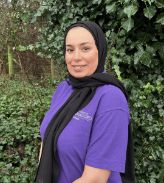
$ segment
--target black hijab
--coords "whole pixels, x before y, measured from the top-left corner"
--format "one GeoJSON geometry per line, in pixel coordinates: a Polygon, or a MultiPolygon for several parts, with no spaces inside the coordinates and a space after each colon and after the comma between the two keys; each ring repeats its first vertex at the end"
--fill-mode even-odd
{"type": "MultiPolygon", "coordinates": [[[[97,87],[105,85],[111,84],[119,88],[124,94],[128,102],[129,98],[127,92],[122,83],[116,78],[114,76],[103,73],[104,69],[105,60],[107,55],[107,45],[105,37],[100,27],[96,24],[92,22],[86,21],[78,22],[73,24],[67,28],[64,41],[64,56],[66,51],[65,44],[66,36],[69,30],[74,27],[83,27],[87,29],[92,35],[95,41],[98,51],[98,65],[96,71],[92,75],[81,78],[77,78],[73,76],[69,73],[70,84],[76,89],[73,92],[67,100],[56,113],[51,120],[45,131],[42,150],[42,153],[34,182],[39,183],[57,183],[60,171],[60,167],[57,155],[57,141],[59,136],[62,131],[72,118],[74,114],[86,106],[92,99],[96,91],[97,87]]],[[[129,122],[128,131],[128,143],[126,155],[125,173],[121,173],[121,178],[124,183],[134,183],[135,181],[134,153],[132,133],[131,130],[131,125],[129,122]]]]}

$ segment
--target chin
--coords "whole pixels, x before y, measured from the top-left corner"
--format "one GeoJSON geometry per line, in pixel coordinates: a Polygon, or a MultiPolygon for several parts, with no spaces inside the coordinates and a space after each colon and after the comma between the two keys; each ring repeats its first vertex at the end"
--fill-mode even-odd
{"type": "Polygon", "coordinates": [[[71,73],[71,75],[77,78],[82,78],[88,75],[84,73],[71,73]]]}

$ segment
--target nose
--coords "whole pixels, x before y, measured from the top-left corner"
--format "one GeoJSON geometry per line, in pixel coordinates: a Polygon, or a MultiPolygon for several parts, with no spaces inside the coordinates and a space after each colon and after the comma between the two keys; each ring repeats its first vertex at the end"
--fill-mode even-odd
{"type": "Polygon", "coordinates": [[[75,50],[74,53],[74,61],[78,61],[81,60],[81,55],[80,50],[75,50]]]}

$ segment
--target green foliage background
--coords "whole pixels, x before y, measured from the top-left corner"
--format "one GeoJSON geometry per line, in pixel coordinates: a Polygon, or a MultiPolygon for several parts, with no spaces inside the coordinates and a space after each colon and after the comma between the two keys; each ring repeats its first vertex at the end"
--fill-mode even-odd
{"type": "MultiPolygon", "coordinates": [[[[63,49],[64,32],[67,26],[77,21],[89,20],[95,22],[100,25],[105,34],[108,45],[108,53],[105,68],[108,73],[115,74],[124,84],[130,96],[130,100],[129,104],[134,141],[135,155],[136,183],[162,183],[164,179],[164,93],[164,9],[164,0],[105,0],[64,0],[47,0],[43,1],[37,0],[32,0],[40,2],[40,7],[30,12],[25,11],[19,14],[19,18],[25,19],[34,24],[40,19],[46,20],[46,25],[39,29],[41,35],[38,42],[33,45],[26,47],[20,45],[17,49],[22,51],[27,50],[31,50],[38,53],[39,56],[49,58],[53,57],[57,62],[66,72],[66,66],[64,62],[63,49]],[[44,50],[46,54],[41,51],[44,50]]],[[[33,155],[35,158],[38,151],[34,146],[34,142],[30,142],[32,146],[26,146],[27,149],[33,147],[35,151],[33,155]]],[[[35,118],[35,127],[37,131],[39,127],[37,122],[38,118],[35,118]]],[[[36,159],[34,164],[29,165],[36,170],[36,159]]],[[[5,161],[9,161],[8,158],[3,157],[5,161]]],[[[35,132],[31,131],[32,135],[35,132]]]]}
{"type": "Polygon", "coordinates": [[[62,81],[61,79],[53,80],[50,78],[46,80],[46,85],[43,86],[42,79],[39,83],[35,81],[32,86],[28,81],[22,81],[18,79],[12,80],[0,77],[0,137],[0,183],[31,183],[35,175],[38,162],[40,146],[41,142],[40,129],[40,125],[46,113],[50,108],[52,97],[56,87],[62,81]]]}

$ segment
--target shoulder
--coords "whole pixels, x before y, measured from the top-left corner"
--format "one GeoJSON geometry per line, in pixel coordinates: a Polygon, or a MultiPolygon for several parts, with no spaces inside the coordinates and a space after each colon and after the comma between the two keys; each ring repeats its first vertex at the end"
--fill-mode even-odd
{"type": "Polygon", "coordinates": [[[68,80],[61,82],[57,87],[53,95],[52,100],[52,102],[54,98],[59,97],[60,97],[61,94],[65,91],[66,91],[67,88],[68,90],[69,85],[67,81],[68,80]]]}
{"type": "Polygon", "coordinates": [[[96,94],[99,96],[99,103],[98,107],[99,111],[100,112],[115,110],[122,110],[128,113],[129,115],[129,112],[128,103],[124,94],[119,88],[113,85],[105,85],[97,88],[96,94]]]}
{"type": "Polygon", "coordinates": [[[57,86],[57,87],[55,91],[56,92],[61,92],[61,91],[66,89],[66,88],[70,86],[69,82],[67,80],[62,82],[57,86]]]}
{"type": "Polygon", "coordinates": [[[110,85],[105,85],[101,87],[99,87],[100,92],[104,95],[102,96],[105,96],[109,98],[117,101],[118,100],[123,100],[125,99],[126,101],[126,98],[124,94],[121,90],[122,89],[120,89],[117,87],[113,85],[109,84],[110,85]]]}
{"type": "Polygon", "coordinates": [[[68,80],[66,80],[62,82],[58,85],[57,89],[61,88],[65,86],[68,86],[70,84],[66,81],[68,80]]]}
{"type": "Polygon", "coordinates": [[[61,82],[58,86],[60,88],[65,86],[69,86],[68,85],[67,81],[65,81],[61,82]]]}

